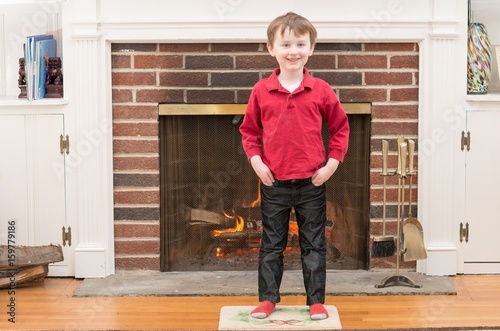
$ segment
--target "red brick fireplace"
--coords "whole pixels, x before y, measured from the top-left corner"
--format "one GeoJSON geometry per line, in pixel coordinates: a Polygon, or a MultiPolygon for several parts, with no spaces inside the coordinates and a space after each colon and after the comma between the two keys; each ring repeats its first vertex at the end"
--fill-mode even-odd
{"type": "MultiPolygon", "coordinates": [[[[201,44],[113,43],[112,48],[114,198],[115,262],[117,270],[145,269],[150,270],[160,270],[160,223],[159,124],[158,103],[217,104],[241,104],[246,103],[252,87],[257,80],[269,74],[276,65],[275,59],[268,55],[264,43],[211,43],[201,44]]],[[[343,103],[360,102],[371,103],[370,184],[369,236],[381,234],[382,199],[382,180],[379,174],[381,165],[381,139],[391,140],[391,151],[395,149],[394,140],[399,133],[416,140],[418,131],[418,93],[419,51],[417,43],[319,43],[307,66],[313,75],[328,81],[335,90],[343,103]]],[[[396,197],[396,179],[390,177],[388,195],[388,215],[391,219],[388,230],[391,234],[395,231],[396,197]]],[[[393,266],[395,258],[372,258],[367,263],[368,268],[393,266]]],[[[389,165],[394,165],[396,157],[392,152],[389,165]]],[[[372,245],[367,237],[367,248],[372,245]]],[[[405,266],[414,268],[414,263],[405,266]]]]}

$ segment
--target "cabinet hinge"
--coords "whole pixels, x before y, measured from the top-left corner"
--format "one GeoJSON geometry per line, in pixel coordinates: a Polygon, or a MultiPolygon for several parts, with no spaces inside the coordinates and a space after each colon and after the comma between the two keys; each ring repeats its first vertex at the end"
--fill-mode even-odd
{"type": "Polygon", "coordinates": [[[460,223],[459,238],[460,242],[464,242],[463,241],[465,237],[465,242],[468,242],[469,238],[469,224],[467,223],[465,224],[465,228],[463,224],[464,223],[460,223]]]}
{"type": "Polygon", "coordinates": [[[65,151],[67,155],[68,153],[69,155],[69,143],[70,145],[69,139],[69,135],[67,134],[65,139],[61,133],[60,138],[60,153],[63,154],[64,154],[65,151]]]}
{"type": "Polygon", "coordinates": [[[72,227],[68,226],[67,232],[64,226],[62,228],[62,238],[63,246],[66,246],[66,243],[68,243],[68,246],[71,246],[71,228],[72,227]]]}
{"type": "Polygon", "coordinates": [[[470,142],[471,144],[470,137],[470,131],[468,131],[466,135],[464,131],[462,131],[461,134],[461,150],[463,151],[466,146],[468,152],[470,149],[470,142]]]}

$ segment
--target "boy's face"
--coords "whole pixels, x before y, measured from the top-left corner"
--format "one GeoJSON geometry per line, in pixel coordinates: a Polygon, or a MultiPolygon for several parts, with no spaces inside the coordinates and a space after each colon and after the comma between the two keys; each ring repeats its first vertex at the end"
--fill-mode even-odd
{"type": "Polygon", "coordinates": [[[309,33],[303,35],[297,36],[290,29],[286,29],[283,35],[277,33],[274,41],[272,45],[267,45],[269,53],[276,58],[280,67],[281,71],[294,71],[298,70],[302,71],[308,59],[308,57],[312,55],[314,49],[314,45],[311,45],[309,33]]]}

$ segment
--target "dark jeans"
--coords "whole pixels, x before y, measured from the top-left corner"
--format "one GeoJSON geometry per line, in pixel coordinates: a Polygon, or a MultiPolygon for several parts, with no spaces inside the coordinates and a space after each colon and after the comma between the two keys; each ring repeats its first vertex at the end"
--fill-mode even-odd
{"type": "Polygon", "coordinates": [[[299,229],[299,242],[301,250],[301,256],[303,276],[307,299],[307,305],[318,303],[324,303],[325,295],[326,271],[326,250],[325,235],[326,213],[326,192],[325,185],[317,187],[312,184],[311,179],[281,181],[276,180],[272,186],[261,185],[261,203],[263,232],[259,257],[258,282],[260,301],[268,300],[275,303],[280,302],[280,295],[279,291],[283,274],[283,253],[287,245],[290,211],[294,207],[299,229]]]}

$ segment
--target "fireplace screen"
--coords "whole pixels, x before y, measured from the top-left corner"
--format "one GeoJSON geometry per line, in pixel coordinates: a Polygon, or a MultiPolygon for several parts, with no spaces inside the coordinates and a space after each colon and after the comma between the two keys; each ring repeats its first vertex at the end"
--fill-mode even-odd
{"type": "MultiPolygon", "coordinates": [[[[160,117],[161,262],[163,271],[257,270],[261,224],[259,181],[247,160],[241,145],[240,131],[241,115],[168,115],[160,117]]],[[[349,115],[351,130],[349,149],[344,162],[327,184],[327,268],[332,269],[363,269],[367,267],[369,208],[369,115],[349,115]]],[[[286,269],[301,269],[297,226],[293,211],[290,216],[289,239],[284,261],[286,269]]],[[[328,131],[324,129],[324,140],[328,139],[328,131]]]]}

